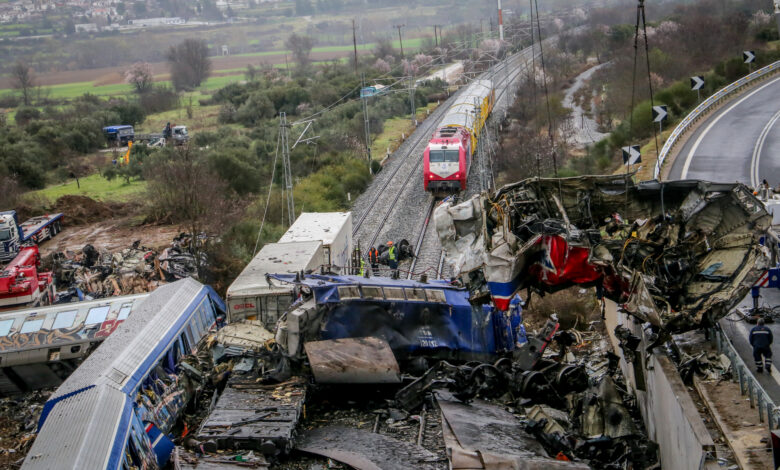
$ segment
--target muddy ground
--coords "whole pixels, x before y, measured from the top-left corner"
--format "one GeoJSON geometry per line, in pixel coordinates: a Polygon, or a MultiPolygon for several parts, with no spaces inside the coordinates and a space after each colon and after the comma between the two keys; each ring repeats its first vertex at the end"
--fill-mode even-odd
{"type": "Polygon", "coordinates": [[[94,200],[88,197],[72,195],[59,198],[51,210],[64,213],[64,223],[62,232],[52,239],[40,244],[42,258],[54,252],[66,251],[79,252],[87,243],[99,250],[104,248],[111,252],[118,251],[132,245],[138,239],[141,245],[154,249],[159,249],[169,246],[173,238],[182,232],[181,227],[174,225],[150,224],[142,224],[138,214],[140,207],[133,203],[108,203],[94,200]]]}

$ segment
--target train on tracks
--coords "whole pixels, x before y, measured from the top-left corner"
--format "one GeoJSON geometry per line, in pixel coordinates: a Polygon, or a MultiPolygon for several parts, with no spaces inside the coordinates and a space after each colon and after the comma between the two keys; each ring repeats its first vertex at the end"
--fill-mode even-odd
{"type": "Polygon", "coordinates": [[[495,103],[495,94],[494,83],[490,80],[482,79],[473,81],[459,96],[440,121],[424,152],[423,182],[425,190],[438,194],[447,194],[465,190],[474,152],[483,129],[495,103]]]}

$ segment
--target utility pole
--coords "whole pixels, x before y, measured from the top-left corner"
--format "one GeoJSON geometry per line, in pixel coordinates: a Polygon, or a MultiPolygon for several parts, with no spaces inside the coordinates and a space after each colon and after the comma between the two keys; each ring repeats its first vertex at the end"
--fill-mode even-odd
{"type": "Polygon", "coordinates": [[[356,41],[356,34],[355,19],[352,19],[353,38],[354,54],[355,72],[357,76],[358,70],[358,59],[356,41]]]}
{"type": "Polygon", "coordinates": [[[416,126],[416,114],[415,99],[414,92],[415,94],[414,81],[414,75],[412,72],[410,76],[409,88],[411,111],[411,122],[412,126],[416,126]]]}
{"type": "Polygon", "coordinates": [[[401,24],[399,25],[395,25],[392,27],[397,28],[398,32],[400,48],[401,52],[401,56],[402,60],[404,58],[404,54],[402,41],[401,28],[405,27],[405,24],[401,24]]]}
{"type": "Polygon", "coordinates": [[[365,72],[361,76],[362,84],[361,91],[361,95],[363,107],[364,125],[365,141],[367,158],[369,165],[369,170],[371,167],[371,159],[372,161],[371,152],[370,122],[368,115],[368,109],[367,104],[368,96],[362,93],[362,89],[365,88],[365,72]]]}
{"type": "Polygon", "coordinates": [[[435,46],[438,47],[438,42],[437,29],[438,25],[434,25],[434,34],[435,46]]]}
{"type": "Polygon", "coordinates": [[[774,0],[774,13],[778,26],[778,30],[780,33],[780,0],[774,0]]]}
{"type": "Polygon", "coordinates": [[[286,114],[285,112],[280,112],[280,127],[282,154],[283,159],[284,179],[287,203],[287,208],[290,225],[294,222],[295,214],[292,175],[290,158],[289,137],[289,129],[291,126],[287,123],[286,114]]]}
{"type": "Polygon", "coordinates": [[[502,42],[504,39],[503,18],[502,13],[502,9],[501,0],[497,0],[498,2],[498,18],[499,34],[499,38],[502,42]]]}

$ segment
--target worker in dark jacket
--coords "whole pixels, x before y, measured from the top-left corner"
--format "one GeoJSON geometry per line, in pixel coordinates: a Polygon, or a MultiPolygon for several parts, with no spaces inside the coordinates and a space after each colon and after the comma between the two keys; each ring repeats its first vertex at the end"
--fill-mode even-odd
{"type": "Polygon", "coordinates": [[[773,335],[770,329],[764,325],[764,318],[759,318],[756,326],[752,328],[749,337],[749,341],[753,349],[753,354],[758,374],[762,373],[765,365],[767,372],[771,372],[772,356],[771,346],[773,342],[773,335]]]}
{"type": "Polygon", "coordinates": [[[369,249],[368,256],[369,262],[373,271],[373,275],[378,276],[379,274],[379,253],[376,247],[372,247],[369,249]]]}

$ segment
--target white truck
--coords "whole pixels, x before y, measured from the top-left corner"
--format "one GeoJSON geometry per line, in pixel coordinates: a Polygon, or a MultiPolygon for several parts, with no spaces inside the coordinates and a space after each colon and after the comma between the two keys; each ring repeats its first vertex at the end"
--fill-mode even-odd
{"type": "Polygon", "coordinates": [[[316,240],[322,241],[325,254],[325,264],[330,265],[332,272],[344,272],[346,267],[349,267],[352,248],[352,212],[331,212],[329,213],[302,213],[281,238],[278,243],[285,243],[316,240]]]}
{"type": "Polygon", "coordinates": [[[287,310],[293,300],[293,286],[266,279],[266,274],[303,272],[317,269],[325,263],[323,244],[320,240],[283,243],[268,243],[260,250],[229,287],[227,291],[228,319],[231,323],[240,320],[254,320],[261,321],[265,327],[272,331],[280,314],[287,310]]]}

